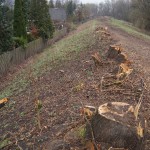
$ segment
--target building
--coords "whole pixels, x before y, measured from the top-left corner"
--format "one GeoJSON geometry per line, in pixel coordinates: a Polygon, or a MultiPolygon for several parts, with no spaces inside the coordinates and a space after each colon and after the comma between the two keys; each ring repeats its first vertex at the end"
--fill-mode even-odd
{"type": "Polygon", "coordinates": [[[65,9],[61,8],[50,8],[49,11],[52,21],[56,22],[54,21],[61,22],[65,22],[67,18],[66,12],[65,9]]]}

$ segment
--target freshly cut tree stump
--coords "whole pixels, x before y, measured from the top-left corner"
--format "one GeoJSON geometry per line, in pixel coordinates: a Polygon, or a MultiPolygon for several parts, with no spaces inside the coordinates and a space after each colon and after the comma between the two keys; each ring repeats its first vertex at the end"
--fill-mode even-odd
{"type": "Polygon", "coordinates": [[[118,56],[116,57],[116,61],[119,63],[124,63],[128,61],[128,58],[126,54],[122,53],[118,54],[118,56]]]}
{"type": "Polygon", "coordinates": [[[103,31],[107,31],[107,27],[104,27],[100,26],[95,29],[96,32],[103,31]]]}
{"type": "Polygon", "coordinates": [[[95,64],[95,67],[102,66],[103,64],[101,57],[99,53],[99,52],[94,53],[96,54],[91,55],[92,58],[95,64]]]}
{"type": "Polygon", "coordinates": [[[107,57],[111,59],[114,59],[115,58],[122,52],[123,48],[121,46],[115,45],[110,45],[109,49],[107,53],[107,57]]]}
{"type": "Polygon", "coordinates": [[[4,98],[0,100],[0,109],[5,106],[5,105],[8,101],[8,99],[6,98],[4,98]]]}
{"type": "Polygon", "coordinates": [[[132,73],[133,69],[129,68],[128,64],[124,63],[121,63],[119,66],[118,72],[117,72],[116,76],[118,80],[122,80],[126,78],[127,77],[132,73]]]}
{"type": "Polygon", "coordinates": [[[134,107],[126,103],[118,102],[109,102],[111,103],[107,103],[100,106],[89,122],[86,127],[86,138],[89,140],[95,140],[95,142],[101,142],[110,144],[111,147],[116,148],[122,148],[130,150],[144,150],[145,141],[144,136],[144,126],[143,128],[140,122],[140,118],[137,122],[135,119],[134,111],[134,107]]]}

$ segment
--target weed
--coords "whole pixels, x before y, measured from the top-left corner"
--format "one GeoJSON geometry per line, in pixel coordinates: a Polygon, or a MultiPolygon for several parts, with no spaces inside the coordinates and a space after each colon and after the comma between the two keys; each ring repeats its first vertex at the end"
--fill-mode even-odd
{"type": "Polygon", "coordinates": [[[79,137],[84,138],[85,138],[86,131],[85,126],[80,126],[82,127],[79,127],[78,131],[79,137]]]}

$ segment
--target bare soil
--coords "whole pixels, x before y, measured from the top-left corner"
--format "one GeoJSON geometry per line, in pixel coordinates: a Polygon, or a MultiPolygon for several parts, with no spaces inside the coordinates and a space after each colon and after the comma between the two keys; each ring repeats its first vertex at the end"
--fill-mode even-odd
{"type": "MultiPolygon", "coordinates": [[[[34,82],[24,91],[17,95],[11,97],[11,99],[14,103],[9,104],[0,110],[0,140],[7,139],[11,142],[7,146],[2,149],[7,150],[13,150],[17,149],[30,150],[48,150],[52,150],[51,143],[55,146],[59,145],[60,140],[63,140],[65,135],[72,129],[82,124],[83,124],[83,116],[80,115],[80,110],[83,105],[91,105],[96,107],[104,103],[116,101],[121,102],[126,102],[135,106],[138,98],[135,91],[139,88],[140,79],[143,78],[148,88],[144,92],[143,102],[140,114],[144,118],[148,120],[148,127],[150,130],[150,110],[149,108],[150,104],[149,99],[150,99],[148,86],[150,88],[150,68],[149,66],[150,62],[149,58],[150,54],[150,42],[130,35],[119,29],[112,27],[105,22],[104,21],[104,26],[109,26],[108,30],[110,31],[112,39],[108,38],[104,40],[97,38],[95,45],[77,54],[73,52],[67,54],[67,57],[71,57],[71,61],[64,61],[49,72],[45,73],[34,82]],[[100,91],[99,87],[100,81],[103,75],[111,72],[116,68],[117,64],[114,62],[108,62],[105,58],[105,54],[109,47],[109,45],[114,43],[121,44],[124,49],[125,53],[127,53],[132,63],[134,70],[129,79],[123,85],[109,87],[104,91],[100,91]],[[98,51],[103,57],[104,65],[96,69],[93,61],[91,55],[98,51]],[[37,99],[41,100],[43,106],[40,113],[40,117],[42,129],[38,129],[37,120],[37,113],[35,109],[35,103],[37,99]],[[120,91],[114,89],[125,89],[120,91]]],[[[77,150],[81,150],[83,145],[80,141],[74,141],[68,145],[68,149],[77,150]]],[[[85,25],[81,25],[76,32],[80,32],[85,25]]],[[[146,150],[150,150],[150,145],[147,141],[147,146],[146,150]]],[[[93,33],[93,38],[96,38],[95,33],[93,33]]],[[[105,146],[103,150],[107,149],[105,146]]]]}

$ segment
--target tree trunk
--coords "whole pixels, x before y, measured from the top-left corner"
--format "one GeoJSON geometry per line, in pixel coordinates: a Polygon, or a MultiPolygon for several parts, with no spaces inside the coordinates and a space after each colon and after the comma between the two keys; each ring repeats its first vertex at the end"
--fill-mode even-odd
{"type": "Polygon", "coordinates": [[[113,102],[111,103],[107,103],[103,105],[100,106],[96,114],[94,115],[90,121],[90,123],[91,124],[87,123],[86,130],[86,138],[90,140],[93,139],[93,135],[96,142],[101,142],[110,144],[113,148],[124,148],[130,150],[144,150],[144,140],[143,129],[140,125],[140,133],[142,134],[139,134],[139,130],[137,129],[137,125],[140,121],[135,122],[135,117],[133,113],[133,107],[130,105],[125,103],[117,102],[113,102]]]}

